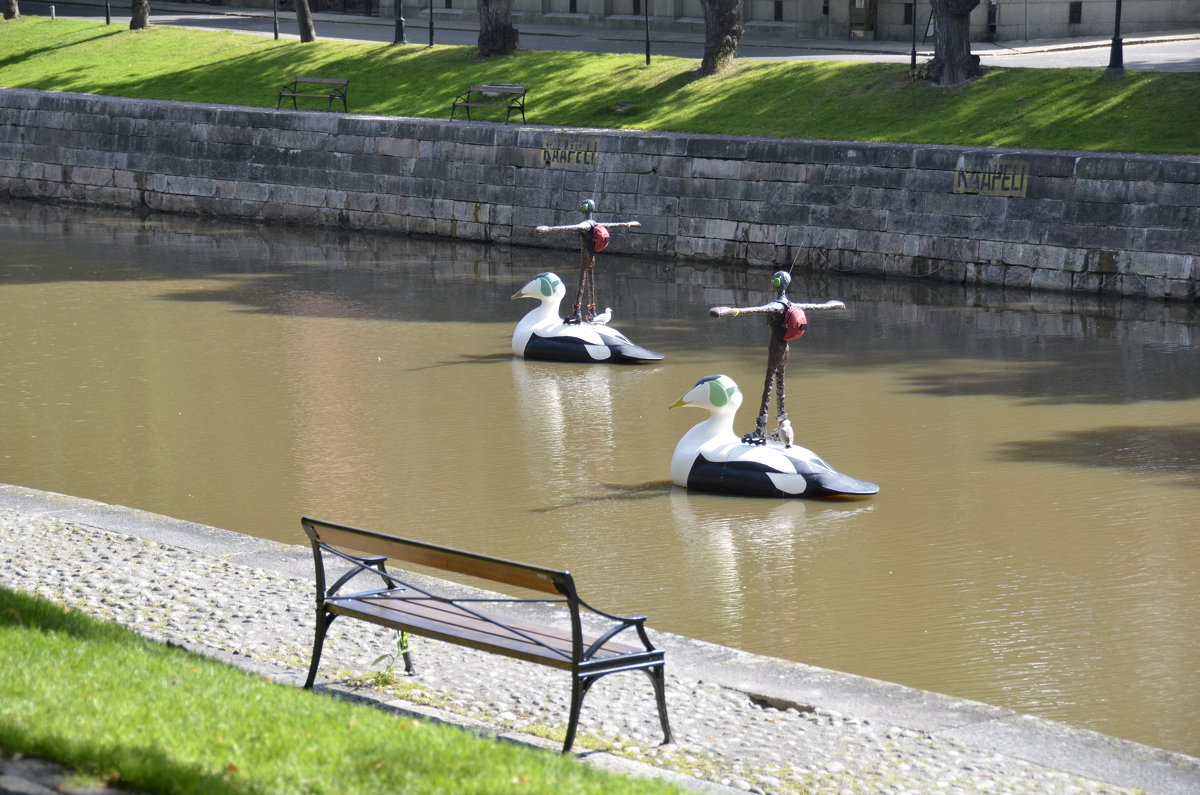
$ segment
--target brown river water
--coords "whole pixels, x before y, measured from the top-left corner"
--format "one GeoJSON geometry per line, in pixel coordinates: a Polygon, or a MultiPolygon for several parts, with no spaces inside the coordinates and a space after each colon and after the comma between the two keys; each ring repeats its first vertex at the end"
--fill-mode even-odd
{"type": "Polygon", "coordinates": [[[706,374],[727,373],[746,393],[737,430],[752,430],[765,367],[767,330],[760,317],[709,318],[712,304],[755,305],[771,299],[770,272],[600,255],[598,301],[615,309],[612,325],[667,359],[641,366],[558,364],[514,359],[509,336],[533,301],[509,299],[534,273],[554,269],[575,292],[577,255],[571,251],[490,247],[350,232],[297,230],[10,202],[0,220],[0,481],[120,504],[290,543],[302,544],[302,513],[572,571],[586,600],[614,612],[646,613],[655,628],[747,650],[995,704],[1192,755],[1200,755],[1200,316],[1195,305],[1093,300],[833,274],[794,274],[793,300],[845,300],[846,312],[811,312],[807,335],[792,344],[786,393],[797,440],[849,475],[881,485],[878,496],[847,501],[789,501],[704,495],[670,486],[669,463],[675,443],[703,412],[666,408],[706,374]]]}

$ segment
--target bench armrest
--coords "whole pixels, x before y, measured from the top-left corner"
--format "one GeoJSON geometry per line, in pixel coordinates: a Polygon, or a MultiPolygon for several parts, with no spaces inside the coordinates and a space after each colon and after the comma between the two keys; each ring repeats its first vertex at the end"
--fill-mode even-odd
{"type": "Polygon", "coordinates": [[[380,576],[388,588],[397,588],[397,583],[388,573],[386,569],[386,556],[380,555],[356,556],[331,547],[327,545],[321,544],[319,549],[315,551],[318,556],[323,552],[327,552],[352,564],[351,568],[346,571],[330,586],[321,593],[321,583],[325,580],[321,570],[318,585],[318,601],[322,601],[330,598],[337,594],[343,586],[362,573],[367,572],[380,576]]]}

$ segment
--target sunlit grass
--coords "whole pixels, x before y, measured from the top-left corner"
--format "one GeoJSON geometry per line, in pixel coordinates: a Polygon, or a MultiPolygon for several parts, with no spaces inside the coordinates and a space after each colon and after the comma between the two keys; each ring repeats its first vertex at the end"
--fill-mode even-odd
{"type": "Polygon", "coordinates": [[[60,761],[97,779],[140,791],[208,795],[215,793],[554,793],[662,793],[679,791],[663,782],[612,776],[560,754],[477,737],[461,730],[277,684],[176,648],[155,643],[124,629],[21,593],[0,589],[0,754],[20,753],[60,761]]]}
{"type": "Polygon", "coordinates": [[[694,59],[657,57],[647,66],[641,56],[528,50],[509,57],[479,61],[474,48],[323,41],[307,44],[238,33],[193,30],[164,26],[131,33],[123,26],[27,17],[0,25],[0,85],[134,97],[274,107],[279,87],[299,73],[350,78],[350,109],[357,113],[447,118],[453,97],[474,82],[518,82],[528,84],[527,118],[530,123],[554,126],[657,130],[736,135],[1105,151],[1200,153],[1200,73],[1128,73],[1123,80],[1105,80],[1099,70],[993,68],[968,85],[946,90],[910,79],[907,64],[738,61],[731,71],[701,80],[695,77],[701,52],[694,59]]]}

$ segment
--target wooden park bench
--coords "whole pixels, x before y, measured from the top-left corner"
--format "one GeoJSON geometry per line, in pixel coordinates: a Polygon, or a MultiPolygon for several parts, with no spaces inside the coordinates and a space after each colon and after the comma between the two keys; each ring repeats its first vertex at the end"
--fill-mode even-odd
{"type": "Polygon", "coordinates": [[[455,98],[452,107],[451,120],[455,119],[456,112],[460,108],[465,109],[466,119],[471,121],[471,108],[487,108],[505,110],[505,124],[509,121],[512,112],[519,111],[523,123],[525,119],[525,100],[527,89],[523,84],[484,84],[470,86],[467,91],[455,98]]]}
{"type": "MultiPolygon", "coordinates": [[[[312,544],[316,574],[316,630],[310,668],[304,688],[313,688],[326,633],[334,618],[345,616],[396,630],[569,671],[572,684],[570,713],[563,750],[566,754],[573,745],[584,697],[597,679],[615,672],[644,670],[652,681],[665,743],[672,742],[665,701],[665,652],[653,646],[644,628],[645,617],[622,618],[593,608],[578,597],[572,574],[305,517],[301,523],[312,544]],[[389,562],[416,564],[552,596],[518,598],[486,593],[481,596],[454,596],[449,582],[431,586],[426,579],[390,566],[389,562]],[[564,606],[562,627],[529,619],[527,613],[544,604],[564,606]],[[327,581],[326,558],[336,558],[349,566],[330,585],[327,581]],[[585,633],[583,618],[603,620],[600,634],[585,633]],[[637,645],[616,642],[616,636],[630,630],[637,645]],[[341,593],[344,587],[364,573],[369,583],[358,580],[351,592],[341,593]]],[[[412,674],[412,656],[404,652],[405,668],[412,674]]]]}
{"type": "Polygon", "coordinates": [[[278,95],[277,108],[281,107],[282,101],[286,98],[291,98],[294,109],[298,109],[297,98],[318,98],[327,100],[327,110],[331,110],[333,101],[340,101],[343,105],[343,110],[348,112],[347,97],[349,79],[313,77],[296,77],[292,82],[282,87],[278,95]]]}

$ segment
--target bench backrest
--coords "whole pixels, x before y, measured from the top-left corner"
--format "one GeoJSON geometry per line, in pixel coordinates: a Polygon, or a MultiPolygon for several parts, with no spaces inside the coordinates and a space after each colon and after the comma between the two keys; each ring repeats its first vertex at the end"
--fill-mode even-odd
{"type": "Polygon", "coordinates": [[[518,84],[487,84],[483,85],[474,85],[470,87],[470,91],[476,92],[498,94],[525,94],[527,89],[524,85],[518,84]]]}
{"type": "Polygon", "coordinates": [[[300,83],[310,83],[331,84],[347,86],[350,79],[329,78],[310,77],[296,77],[293,82],[300,83]]]}
{"type": "Polygon", "coordinates": [[[302,525],[315,549],[321,544],[346,548],[429,567],[566,597],[574,602],[575,596],[573,580],[570,573],[478,554],[303,516],[302,525]]]}

